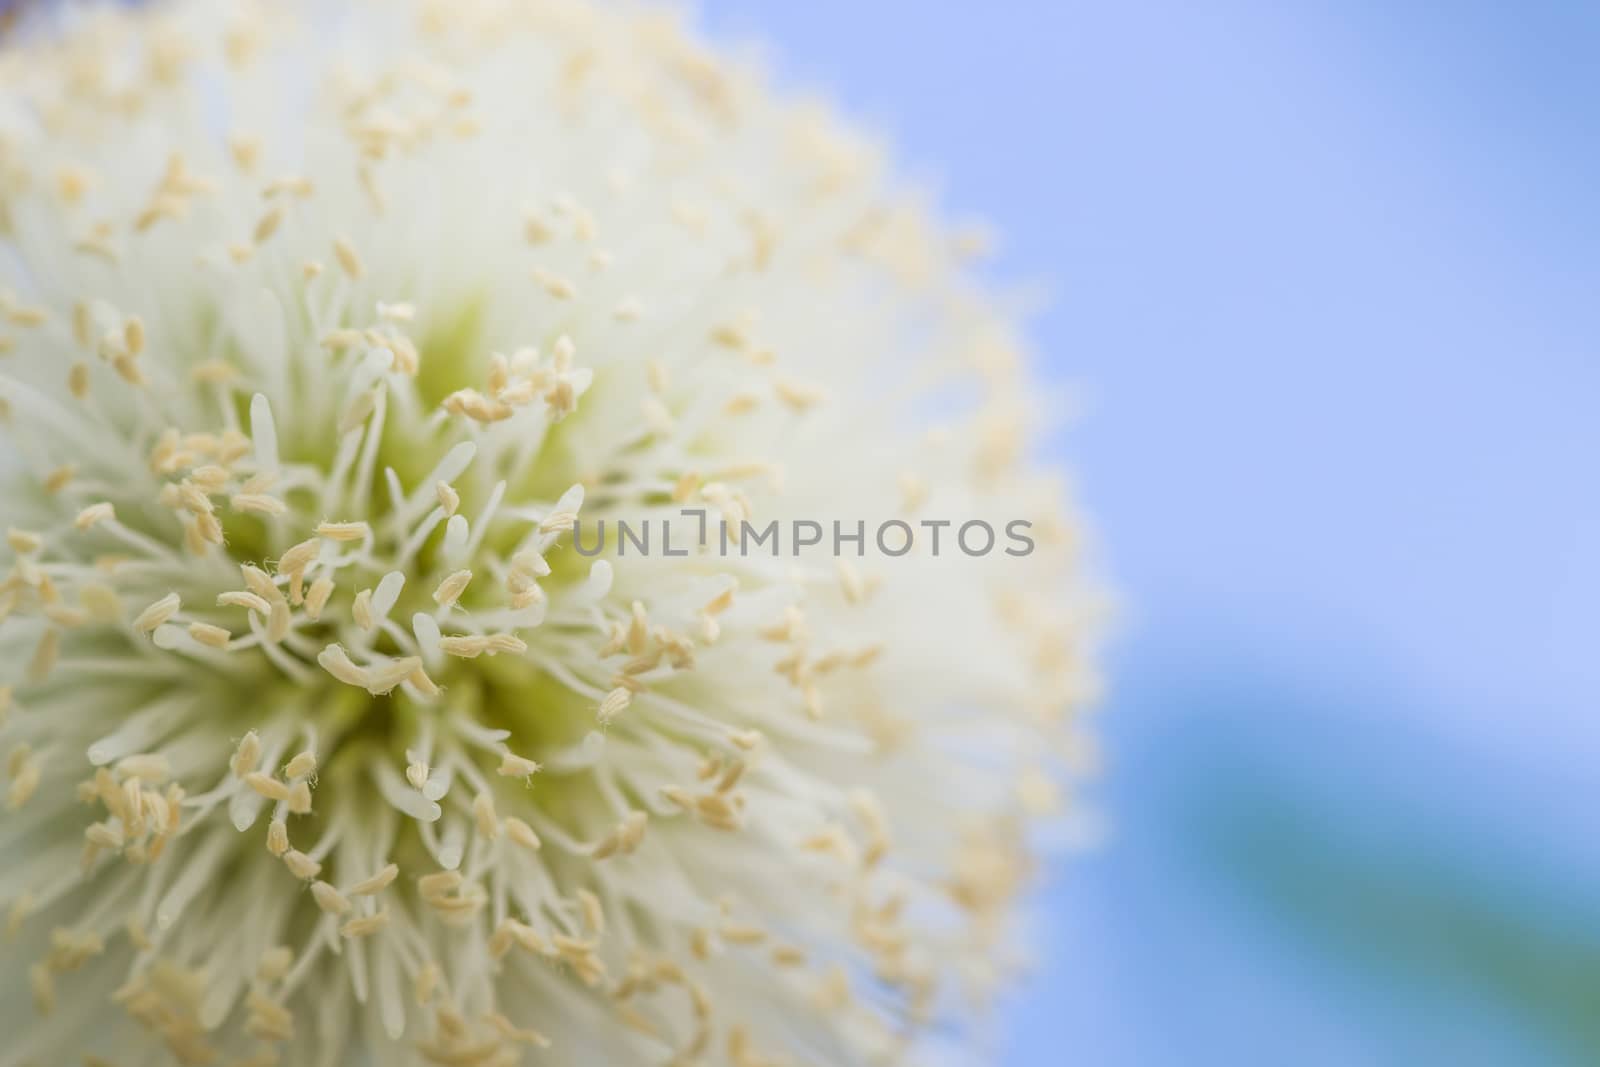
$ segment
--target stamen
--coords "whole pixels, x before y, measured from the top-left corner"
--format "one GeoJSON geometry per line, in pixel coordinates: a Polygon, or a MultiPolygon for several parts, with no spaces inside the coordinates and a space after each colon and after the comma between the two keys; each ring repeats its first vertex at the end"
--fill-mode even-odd
{"type": "Polygon", "coordinates": [[[498,774],[505,777],[525,778],[534,774],[542,769],[541,765],[535,761],[506,751],[503,755],[497,770],[498,774]]]}
{"type": "Polygon", "coordinates": [[[445,608],[453,606],[459,597],[466,588],[473,576],[471,570],[460,570],[453,573],[441,582],[433,594],[433,599],[440,607],[445,608]]]}
{"type": "MultiPolygon", "coordinates": [[[[113,520],[116,515],[112,504],[108,502],[99,502],[86,507],[79,512],[74,521],[75,527],[81,531],[85,531],[102,522],[113,520]]],[[[62,485],[71,477],[70,473],[60,481],[62,485]]],[[[46,488],[49,492],[51,480],[47,480],[46,488]]]]}
{"type": "Polygon", "coordinates": [[[339,928],[341,936],[351,939],[369,936],[378,932],[386,927],[389,922],[389,915],[387,911],[380,911],[372,915],[348,921],[339,928]]]}
{"type": "Polygon", "coordinates": [[[172,592],[148,606],[134,619],[133,626],[139,633],[151,634],[155,629],[168,621],[181,608],[181,601],[177,592],[172,592]]]}
{"type": "Polygon", "coordinates": [[[349,913],[352,908],[350,900],[336,888],[327,882],[319,880],[311,884],[311,893],[319,908],[326,913],[341,916],[349,913]]]}
{"type": "Polygon", "coordinates": [[[365,521],[355,521],[351,522],[322,522],[315,528],[318,536],[337,542],[359,541],[371,535],[371,527],[365,521]]]}
{"type": "Polygon", "coordinates": [[[353,280],[360,279],[364,273],[364,267],[360,258],[354,248],[349,241],[343,238],[339,238],[334,241],[333,247],[336,260],[347,275],[353,280]]]}
{"type": "Polygon", "coordinates": [[[254,593],[245,591],[229,591],[218,595],[216,603],[218,607],[235,606],[244,607],[263,616],[269,616],[273,607],[266,600],[254,593]]]}
{"type": "Polygon", "coordinates": [[[239,743],[229,766],[234,775],[242,779],[256,769],[262,750],[258,735],[253,730],[246,733],[239,743]]]}
{"type": "Polygon", "coordinates": [[[308,881],[315,878],[321,870],[321,864],[298,850],[290,849],[283,854],[282,860],[295,877],[308,881]]]}
{"type": "Polygon", "coordinates": [[[398,876],[399,870],[398,866],[391,863],[372,876],[349,887],[346,891],[350,896],[368,896],[375,895],[393,883],[398,876]]]}

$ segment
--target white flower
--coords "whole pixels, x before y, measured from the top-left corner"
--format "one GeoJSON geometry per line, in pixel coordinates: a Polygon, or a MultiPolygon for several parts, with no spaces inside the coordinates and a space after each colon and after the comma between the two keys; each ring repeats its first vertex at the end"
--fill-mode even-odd
{"type": "Polygon", "coordinates": [[[0,53],[0,385],[10,452],[0,510],[12,553],[0,595],[4,766],[0,888],[11,933],[0,989],[10,1020],[4,1063],[393,1064],[869,1063],[920,1047],[930,1026],[961,1056],[976,998],[1015,961],[1014,903],[1028,868],[1027,826],[1085,750],[1076,715],[1094,690],[1085,650],[1093,616],[1055,480],[1027,458],[1031,383],[1002,316],[964,272],[960,246],[889,182],[873,148],[817,107],[773,95],[754,71],[706,51],[659,13],[564,2],[195,3],[138,12],[75,9],[44,39],[0,53]],[[1039,548],[1031,555],[818,553],[585,558],[571,544],[575,520],[665,520],[686,506],[735,520],[1027,519],[1039,548]]]}

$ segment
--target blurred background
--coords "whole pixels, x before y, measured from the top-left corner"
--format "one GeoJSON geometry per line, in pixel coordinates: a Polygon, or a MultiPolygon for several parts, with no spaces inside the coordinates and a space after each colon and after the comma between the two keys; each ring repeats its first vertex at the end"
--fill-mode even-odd
{"type": "Polygon", "coordinates": [[[983,213],[1004,236],[996,276],[1050,284],[1051,301],[1032,332],[1051,378],[1070,385],[1078,413],[1050,450],[1073,469],[1124,606],[1101,723],[1107,772],[1091,794],[1107,825],[1101,847],[1056,863],[1040,896],[1039,975],[1007,1008],[997,1060],[1003,1064],[1600,1064],[1600,335],[1600,3],[1489,3],[998,0],[977,4],[898,0],[702,0],[703,19],[719,38],[766,38],[786,81],[825,89],[878,126],[940,183],[952,214],[983,213]]]}

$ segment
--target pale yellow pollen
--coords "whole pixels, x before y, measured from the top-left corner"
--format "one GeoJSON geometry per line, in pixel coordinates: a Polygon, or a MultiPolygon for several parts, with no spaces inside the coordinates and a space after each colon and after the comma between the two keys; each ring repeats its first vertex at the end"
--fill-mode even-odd
{"type": "Polygon", "coordinates": [[[509,383],[510,372],[509,363],[504,354],[497,352],[491,355],[487,379],[487,387],[490,395],[500,395],[509,383]]]}
{"type": "Polygon", "coordinates": [[[656,359],[651,359],[646,363],[648,385],[654,393],[665,393],[669,386],[669,373],[664,363],[656,359]]]}
{"type": "Polygon", "coordinates": [[[642,811],[635,810],[628,813],[614,829],[593,846],[591,854],[595,860],[605,859],[615,855],[625,855],[634,851],[642,841],[648,820],[648,815],[642,811]]]}
{"type": "Polygon", "coordinates": [[[570,280],[541,269],[536,269],[533,273],[534,280],[552,297],[561,300],[572,300],[577,294],[577,289],[570,280]]]}
{"type": "Polygon", "coordinates": [[[346,891],[350,896],[368,896],[375,895],[386,888],[395,881],[399,873],[399,869],[397,865],[390,863],[373,875],[349,887],[346,891]]]}
{"type": "Polygon", "coordinates": [[[366,345],[369,339],[366,331],[350,328],[341,328],[332,330],[322,335],[320,341],[321,346],[331,351],[339,352],[357,348],[366,345]]]}
{"type": "Polygon", "coordinates": [[[441,607],[449,607],[455,604],[470,582],[473,576],[472,571],[463,569],[452,573],[442,581],[433,593],[433,600],[441,607]]]}
{"type": "Polygon", "coordinates": [[[80,362],[70,365],[68,377],[68,384],[69,392],[76,398],[81,400],[88,396],[90,385],[89,369],[86,364],[80,362]]]}
{"type": "Polygon", "coordinates": [[[538,245],[546,243],[556,235],[553,228],[536,214],[530,212],[525,216],[523,232],[525,241],[532,245],[538,245]]]}
{"type": "MultiPolygon", "coordinates": [[[[77,515],[74,521],[75,527],[81,531],[86,531],[101,522],[114,520],[115,514],[113,505],[108,502],[98,502],[82,509],[77,515]]],[[[49,490],[49,481],[45,486],[49,490]]]]}
{"type": "Polygon", "coordinates": [[[143,353],[146,342],[146,333],[143,320],[136,316],[131,316],[124,322],[123,333],[123,342],[129,354],[136,357],[143,353]]]}
{"type": "Polygon", "coordinates": [[[436,496],[441,507],[447,516],[455,516],[460,504],[460,496],[453,486],[441,481],[435,484],[436,496]]]}
{"type": "Polygon", "coordinates": [[[352,939],[372,935],[385,928],[389,921],[389,913],[385,910],[372,915],[350,920],[343,924],[340,928],[340,934],[344,937],[352,939]]]}
{"type": "Polygon", "coordinates": [[[550,533],[571,531],[577,522],[577,513],[565,510],[552,512],[541,521],[538,528],[541,533],[550,533]]]}
{"type": "Polygon", "coordinates": [[[29,967],[29,980],[35,1007],[40,1015],[48,1016],[53,1012],[56,1002],[54,979],[51,971],[42,963],[36,963],[29,967]]]}
{"type": "Polygon", "coordinates": [[[518,817],[508,816],[503,821],[502,825],[508,839],[514,843],[530,851],[538,851],[542,846],[542,842],[530,825],[518,817]]]}
{"type": "Polygon", "coordinates": [[[579,889],[576,894],[585,918],[585,922],[591,932],[598,936],[604,933],[605,927],[604,912],[599,899],[594,893],[586,889],[579,889]]]}
{"type": "Polygon", "coordinates": [[[281,598],[271,603],[269,612],[266,639],[274,644],[282,642],[289,632],[291,627],[291,613],[288,603],[281,598]]]}
{"type": "Polygon", "coordinates": [[[85,625],[89,620],[87,613],[79,609],[56,604],[46,604],[43,610],[45,617],[51,621],[65,628],[73,628],[85,625]]]}
{"type": "Polygon", "coordinates": [[[263,215],[255,227],[252,236],[254,242],[259,245],[269,240],[276,232],[283,219],[283,213],[281,209],[275,208],[263,215]]]}
{"type": "Polygon", "coordinates": [[[261,147],[259,138],[243,135],[239,135],[229,139],[229,152],[236,166],[242,171],[247,173],[253,171],[259,158],[261,147]]]}
{"type": "Polygon", "coordinates": [[[317,536],[336,542],[349,542],[361,540],[371,535],[371,529],[368,523],[361,521],[349,522],[322,522],[316,528],[317,536]]]}
{"type": "Polygon", "coordinates": [[[517,942],[520,930],[526,926],[511,918],[507,918],[502,920],[495,930],[488,943],[487,948],[490,957],[497,960],[503,958],[517,942]]]}
{"type": "Polygon", "coordinates": [[[115,371],[125,382],[136,387],[142,387],[148,384],[143,372],[133,358],[125,353],[121,353],[112,359],[112,366],[115,371]]]}
{"type": "Polygon", "coordinates": [[[521,653],[526,650],[526,644],[514,635],[506,634],[492,635],[448,635],[441,637],[439,644],[442,651],[448,655],[470,659],[485,654],[493,656],[501,652],[521,653]]]}
{"type": "Polygon", "coordinates": [[[372,695],[382,695],[388,693],[422,669],[422,659],[413,656],[395,659],[367,668],[367,679],[365,687],[372,695]]]}
{"type": "MultiPolygon", "coordinates": [[[[73,479],[76,475],[77,469],[74,464],[65,464],[50,471],[46,476],[42,484],[45,492],[50,495],[55,495],[65,488],[73,479]]],[[[89,525],[109,515],[103,514],[89,521],[89,525]]],[[[86,529],[87,526],[80,525],[78,529],[86,529]]],[[[84,518],[80,512],[79,520],[84,518]]]]}
{"type": "Polygon", "coordinates": [[[172,592],[154,602],[144,609],[133,621],[133,627],[139,632],[149,634],[175,615],[181,607],[181,601],[177,592],[172,592]]]}
{"type": "Polygon", "coordinates": [[[432,900],[452,893],[464,884],[464,876],[458,871],[446,870],[432,873],[418,877],[418,893],[426,900],[432,900]]]}
{"type": "Polygon", "coordinates": [[[189,475],[195,483],[207,492],[215,492],[223,487],[229,480],[231,476],[227,468],[213,464],[207,464],[193,468],[189,475]]]}
{"type": "Polygon", "coordinates": [[[13,550],[20,554],[27,554],[37,551],[42,545],[42,538],[36,533],[19,529],[12,527],[7,530],[7,542],[13,550]]]}
{"type": "Polygon", "coordinates": [[[256,977],[264,982],[277,982],[287,975],[293,963],[293,952],[286,946],[275,946],[264,951],[257,966],[256,977]]]}
{"type": "Polygon", "coordinates": [[[305,596],[304,607],[307,617],[314,622],[319,621],[323,611],[335,587],[334,581],[328,575],[321,575],[313,582],[305,596]]]}
{"type": "Polygon", "coordinates": [[[80,602],[95,621],[106,623],[114,623],[121,619],[122,615],[121,601],[114,589],[102,583],[95,582],[81,585],[78,592],[80,602]]]}
{"type": "Polygon", "coordinates": [[[745,328],[735,323],[728,323],[714,327],[710,334],[710,339],[720,346],[735,350],[743,350],[750,347],[751,341],[745,328]]]}
{"type": "Polygon", "coordinates": [[[341,237],[336,239],[333,244],[333,248],[336,260],[345,273],[352,279],[360,279],[364,273],[364,266],[354,247],[347,239],[341,237]]]}
{"type": "Polygon", "coordinates": [[[227,648],[227,644],[235,636],[216,625],[212,625],[208,622],[190,622],[188,635],[209,648],[227,648]]]}
{"type": "Polygon", "coordinates": [[[198,485],[187,479],[176,487],[179,501],[183,507],[195,514],[211,514],[214,510],[214,506],[206,492],[198,485]]]}
{"type": "Polygon", "coordinates": [[[314,191],[314,186],[311,180],[301,175],[295,174],[286,174],[271,181],[263,191],[263,195],[269,198],[282,194],[287,194],[304,199],[310,196],[314,191]]]}
{"type": "Polygon", "coordinates": [[[480,792],[474,799],[473,806],[474,820],[479,834],[487,840],[493,840],[498,836],[499,826],[492,796],[486,792],[480,792]]]}
{"type": "MultiPolygon", "coordinates": [[[[259,1040],[269,1042],[283,1042],[291,1040],[294,1035],[294,1017],[290,1011],[259,990],[253,989],[246,995],[247,1016],[244,1029],[247,1034],[259,1040]]],[[[252,1067],[263,1058],[259,1056],[248,1062],[252,1067]]]]}
{"type": "Polygon", "coordinates": [[[26,920],[37,905],[32,892],[24,891],[12,903],[8,910],[5,931],[5,935],[8,940],[15,938],[26,920]]]}
{"type": "Polygon", "coordinates": [[[798,382],[785,380],[774,383],[775,394],[791,409],[798,412],[804,412],[820,403],[824,398],[824,394],[817,388],[798,382]]]}
{"type": "Polygon", "coordinates": [[[216,603],[220,607],[236,606],[246,608],[263,616],[269,616],[273,607],[269,602],[253,592],[243,591],[229,591],[218,595],[216,603]]]}
{"type": "Polygon", "coordinates": [[[321,864],[304,853],[294,849],[290,849],[283,854],[282,859],[286,866],[295,877],[308,881],[317,877],[321,870],[321,864]]]}
{"type": "Polygon", "coordinates": [[[283,775],[289,779],[301,778],[314,774],[318,766],[316,754],[309,750],[304,750],[294,756],[284,768],[283,775]]]}
{"type": "Polygon", "coordinates": [[[726,793],[735,787],[745,772],[748,766],[744,760],[732,760],[723,771],[715,787],[718,793],[726,793]]]}
{"type": "Polygon", "coordinates": [[[288,800],[290,795],[290,790],[287,784],[269,775],[259,771],[253,771],[243,776],[245,784],[262,797],[277,802],[284,802],[288,800]]]}
{"type": "Polygon", "coordinates": [[[310,887],[311,893],[318,907],[326,913],[341,916],[346,914],[353,908],[350,900],[336,888],[327,882],[319,880],[313,882],[310,887]]]}
{"type": "Polygon", "coordinates": [[[7,789],[6,804],[7,809],[14,811],[25,805],[35,793],[41,781],[41,769],[38,761],[24,750],[24,756],[19,760],[13,758],[14,765],[9,772],[11,779],[7,789]]]}
{"type": "Polygon", "coordinates": [[[767,936],[766,931],[751,924],[732,922],[724,922],[718,929],[718,935],[725,941],[731,944],[742,945],[752,945],[759,944],[765,940],[767,936]]]}
{"type": "Polygon", "coordinates": [[[687,811],[693,809],[695,797],[689,790],[677,785],[668,784],[659,787],[658,793],[662,798],[687,811]]]}
{"type": "Polygon", "coordinates": [[[497,400],[492,400],[473,389],[460,389],[448,395],[441,404],[448,412],[484,423],[491,423],[509,419],[515,412],[511,405],[497,400]]]}
{"type": "Polygon", "coordinates": [[[442,690],[427,673],[425,669],[420,665],[406,677],[405,681],[414,687],[425,697],[437,696],[442,690]]]}
{"type": "Polygon", "coordinates": [[[369,671],[355,664],[339,644],[334,643],[326,646],[318,656],[319,663],[338,680],[354,686],[366,688],[369,681],[369,671]]]}
{"type": "Polygon", "coordinates": [[[26,306],[14,306],[5,313],[11,324],[25,328],[32,328],[44,325],[48,320],[48,313],[42,308],[26,306]]]}
{"type": "Polygon", "coordinates": [[[121,830],[111,825],[104,823],[95,823],[85,828],[84,837],[87,842],[100,848],[111,850],[120,850],[125,843],[125,837],[121,830]]]}
{"type": "Polygon", "coordinates": [[[506,751],[502,756],[501,761],[497,769],[498,774],[505,777],[524,778],[536,773],[542,769],[538,762],[506,751]]]}
{"type": "Polygon", "coordinates": [[[413,980],[413,995],[418,1005],[425,1005],[431,1000],[434,993],[442,980],[442,973],[437,964],[430,961],[419,968],[413,980]]]}
{"type": "Polygon", "coordinates": [[[242,778],[254,771],[260,759],[262,748],[260,740],[256,732],[252,730],[246,733],[240,741],[230,762],[230,768],[235,776],[242,778]]]}
{"type": "Polygon", "coordinates": [[[642,655],[648,646],[649,632],[648,615],[642,603],[638,601],[632,601],[630,619],[626,635],[627,650],[634,656],[642,655]]]}
{"type": "Polygon", "coordinates": [[[190,379],[196,383],[209,384],[225,384],[238,377],[239,371],[232,365],[221,359],[210,359],[197,364],[190,371],[190,379]]]}
{"type": "Polygon", "coordinates": [[[628,707],[631,701],[632,694],[629,688],[625,686],[619,686],[610,691],[600,703],[597,714],[598,721],[603,725],[608,724],[619,714],[628,707]]]}
{"type": "Polygon", "coordinates": [[[230,496],[230,504],[236,511],[261,513],[272,516],[279,516],[288,512],[287,505],[281,500],[269,494],[261,493],[239,493],[230,496]]]}
{"type": "Polygon", "coordinates": [[[273,819],[269,824],[266,846],[270,854],[280,857],[285,855],[289,847],[289,842],[286,823],[280,819],[273,819]]]}
{"type": "Polygon", "coordinates": [[[286,808],[290,813],[303,815],[312,812],[312,796],[309,782],[301,779],[290,786],[286,808]]]}
{"type": "Polygon", "coordinates": [[[352,602],[352,615],[357,625],[362,629],[368,631],[372,630],[376,624],[372,611],[371,604],[373,593],[372,589],[366,588],[357,592],[352,602]]]}
{"type": "Polygon", "coordinates": [[[275,604],[284,600],[283,593],[271,577],[262,569],[252,564],[241,564],[240,569],[242,577],[249,591],[270,604],[275,604]]]}
{"type": "Polygon", "coordinates": [[[577,352],[576,344],[570,335],[564,333],[558,336],[552,347],[553,366],[559,371],[565,371],[571,368],[577,352]]]}
{"type": "Polygon", "coordinates": [[[278,562],[277,570],[280,575],[290,575],[302,571],[316,559],[321,550],[321,541],[315,537],[294,545],[283,553],[278,562]]]}
{"type": "Polygon", "coordinates": [[[422,789],[428,781],[430,769],[426,763],[419,760],[414,760],[407,765],[405,775],[409,783],[418,790],[422,789]]]}

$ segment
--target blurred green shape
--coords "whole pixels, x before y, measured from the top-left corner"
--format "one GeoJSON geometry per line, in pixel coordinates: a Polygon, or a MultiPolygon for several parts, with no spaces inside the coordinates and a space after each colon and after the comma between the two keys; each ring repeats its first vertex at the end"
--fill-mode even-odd
{"type": "Polygon", "coordinates": [[[1600,1064],[1600,910],[1579,885],[1553,890],[1535,873],[1469,830],[1440,831],[1399,812],[1374,810],[1368,803],[1340,813],[1307,802],[1303,789],[1263,780],[1257,767],[1249,772],[1218,777],[1233,783],[1190,811],[1200,821],[1190,841],[1250,903],[1312,947],[1321,959],[1343,967],[1370,993],[1376,984],[1432,1000],[1444,994],[1462,1001],[1460,1019],[1478,1024],[1484,1005],[1573,1063],[1600,1064]]]}

